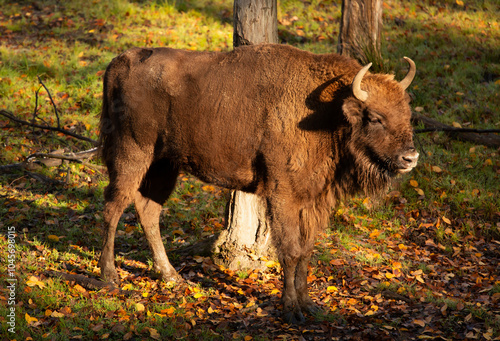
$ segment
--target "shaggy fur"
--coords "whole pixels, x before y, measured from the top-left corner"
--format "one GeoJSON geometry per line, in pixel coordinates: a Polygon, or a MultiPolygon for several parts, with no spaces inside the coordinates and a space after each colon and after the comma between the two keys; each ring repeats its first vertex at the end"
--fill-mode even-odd
{"type": "Polygon", "coordinates": [[[392,76],[366,73],[361,88],[370,95],[364,103],[352,96],[351,83],[361,67],[357,62],[336,54],[317,55],[282,45],[259,45],[241,47],[226,53],[181,51],[167,48],[148,49],[134,48],[113,59],[105,72],[103,102],[100,127],[103,157],[109,171],[110,182],[105,191],[105,228],[103,249],[100,261],[102,275],[105,279],[117,282],[118,278],[114,265],[114,237],[117,223],[122,212],[130,202],[134,202],[152,252],[155,265],[165,280],[177,279],[178,275],[168,260],[161,239],[158,221],[162,205],[173,190],[179,170],[187,171],[203,180],[223,187],[255,193],[266,199],[273,237],[284,272],[284,317],[287,322],[303,322],[303,312],[314,312],[317,308],[307,294],[307,267],[317,232],[326,226],[331,208],[340,201],[361,191],[369,195],[385,190],[393,176],[415,167],[417,154],[413,146],[408,97],[392,76]]]}

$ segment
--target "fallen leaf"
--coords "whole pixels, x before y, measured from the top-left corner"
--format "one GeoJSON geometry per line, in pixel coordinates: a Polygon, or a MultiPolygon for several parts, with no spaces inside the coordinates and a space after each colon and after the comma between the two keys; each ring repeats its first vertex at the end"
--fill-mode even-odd
{"type": "Polygon", "coordinates": [[[419,188],[414,188],[414,189],[420,196],[424,196],[425,194],[423,190],[419,188]]]}
{"type": "Polygon", "coordinates": [[[41,289],[45,287],[45,284],[36,277],[32,275],[26,283],[29,287],[37,286],[41,289]]]}
{"type": "Polygon", "coordinates": [[[327,288],[327,292],[334,292],[338,291],[338,288],[335,286],[328,286],[327,288]]]}
{"type": "Polygon", "coordinates": [[[58,236],[54,235],[49,235],[48,234],[47,239],[53,242],[59,242],[60,238],[58,236]]]}
{"type": "Polygon", "coordinates": [[[136,303],[135,305],[136,311],[141,312],[145,310],[145,306],[141,303],[136,303]]]}
{"type": "Polygon", "coordinates": [[[414,319],[413,322],[415,324],[422,327],[425,327],[426,323],[424,320],[416,319],[414,319]]]}
{"type": "Polygon", "coordinates": [[[38,320],[38,319],[34,317],[32,317],[27,313],[25,313],[25,319],[29,326],[29,324],[39,321],[38,320]]]}
{"type": "Polygon", "coordinates": [[[51,315],[51,317],[60,318],[65,316],[65,315],[59,312],[55,311],[53,311],[51,315]]]}
{"type": "Polygon", "coordinates": [[[161,338],[161,337],[157,330],[153,328],[149,328],[150,337],[156,340],[160,340],[161,338]]]}
{"type": "Polygon", "coordinates": [[[78,284],[75,284],[73,288],[77,291],[81,293],[85,293],[86,291],[87,290],[78,284]]]}
{"type": "Polygon", "coordinates": [[[433,172],[437,173],[441,173],[442,171],[442,169],[440,167],[436,166],[432,166],[431,168],[433,172]]]}

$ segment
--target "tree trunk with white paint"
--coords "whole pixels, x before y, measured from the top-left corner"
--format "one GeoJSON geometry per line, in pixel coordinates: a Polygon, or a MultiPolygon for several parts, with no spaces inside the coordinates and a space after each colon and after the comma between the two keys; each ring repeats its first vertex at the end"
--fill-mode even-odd
{"type": "MultiPolygon", "coordinates": [[[[217,263],[234,270],[257,269],[265,267],[265,260],[276,258],[271,242],[270,228],[266,214],[266,204],[263,199],[255,195],[238,191],[232,191],[226,210],[226,228],[218,238],[214,245],[214,259],[217,263]]],[[[237,46],[264,43],[278,43],[277,20],[277,0],[234,0],[234,20],[233,47],[237,46]]]]}

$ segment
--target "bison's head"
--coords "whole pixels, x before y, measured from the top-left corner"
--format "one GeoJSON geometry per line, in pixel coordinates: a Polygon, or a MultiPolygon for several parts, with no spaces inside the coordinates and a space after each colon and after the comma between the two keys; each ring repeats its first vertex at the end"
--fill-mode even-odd
{"type": "Polygon", "coordinates": [[[370,168],[389,175],[408,172],[416,166],[419,155],[414,146],[413,139],[413,130],[410,122],[411,114],[408,95],[405,91],[414,78],[416,70],[414,62],[410,59],[405,57],[410,66],[407,76],[400,82],[395,81],[392,76],[381,74],[366,74],[371,65],[371,63],[362,68],[354,78],[352,85],[352,96],[346,99],[343,105],[343,111],[351,126],[352,131],[350,149],[360,161],[370,168]]]}

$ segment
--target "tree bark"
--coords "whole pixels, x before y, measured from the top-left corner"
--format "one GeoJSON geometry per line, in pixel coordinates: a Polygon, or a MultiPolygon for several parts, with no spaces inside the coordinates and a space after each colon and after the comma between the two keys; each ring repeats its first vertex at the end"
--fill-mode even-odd
{"type": "Polygon", "coordinates": [[[382,21],[382,0],[342,0],[342,14],[338,45],[338,53],[349,56],[356,59],[364,65],[372,61],[376,66],[381,67],[382,60],[380,52],[382,21]]]}
{"type": "MultiPolygon", "coordinates": [[[[221,234],[214,245],[214,261],[230,269],[238,270],[265,268],[265,259],[275,258],[275,253],[271,243],[270,226],[267,220],[265,200],[255,195],[238,191],[232,191],[226,210],[226,228],[221,234]]],[[[233,47],[237,46],[264,43],[278,43],[277,20],[277,0],[234,0],[234,22],[233,47]]]]}

